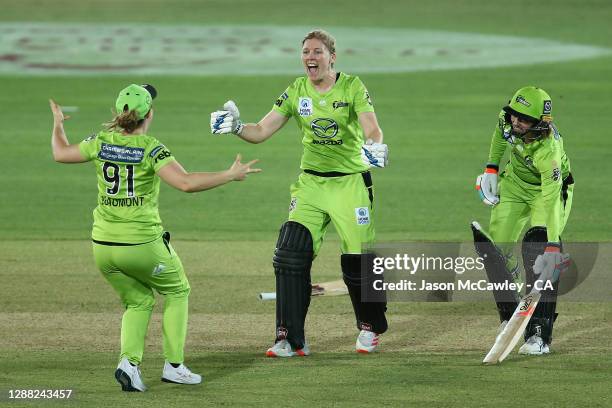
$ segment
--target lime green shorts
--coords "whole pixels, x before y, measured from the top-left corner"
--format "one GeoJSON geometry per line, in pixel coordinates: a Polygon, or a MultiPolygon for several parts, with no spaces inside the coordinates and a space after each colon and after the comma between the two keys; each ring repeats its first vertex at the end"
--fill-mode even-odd
{"type": "Polygon", "coordinates": [[[163,295],[190,291],[190,287],[180,259],[170,244],[161,237],[149,243],[125,246],[93,244],[94,259],[99,270],[119,294],[125,304],[137,302],[144,302],[152,300],[154,290],[163,295]]]}
{"type": "Polygon", "coordinates": [[[306,227],[312,235],[315,257],[319,250],[328,226],[332,223],[340,237],[342,253],[362,254],[362,247],[373,242],[375,237],[374,222],[373,194],[369,172],[364,174],[359,173],[336,177],[324,177],[306,173],[302,173],[290,189],[291,197],[288,220],[300,223],[306,227]]]}
{"type": "MultiPolygon", "coordinates": [[[[492,210],[489,232],[493,240],[500,245],[517,242],[523,229],[528,221],[531,226],[545,226],[548,218],[548,210],[544,205],[540,186],[525,183],[513,174],[503,173],[500,178],[499,187],[500,202],[492,210]]],[[[563,232],[572,207],[573,191],[574,184],[570,184],[563,195],[563,190],[559,197],[561,210],[559,216],[559,235],[563,232]]]]}

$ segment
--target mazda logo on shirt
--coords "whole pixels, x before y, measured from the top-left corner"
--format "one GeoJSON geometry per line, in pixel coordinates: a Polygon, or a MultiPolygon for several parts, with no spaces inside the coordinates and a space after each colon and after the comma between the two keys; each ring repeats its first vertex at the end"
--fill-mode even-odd
{"type": "Polygon", "coordinates": [[[319,118],[311,121],[311,127],[315,135],[318,137],[327,139],[335,137],[338,133],[338,124],[334,120],[327,118],[319,118]]]}

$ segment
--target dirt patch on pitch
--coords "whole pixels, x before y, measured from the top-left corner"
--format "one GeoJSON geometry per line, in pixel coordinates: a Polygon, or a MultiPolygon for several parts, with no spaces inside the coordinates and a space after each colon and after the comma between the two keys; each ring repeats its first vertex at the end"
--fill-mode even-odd
{"type": "MultiPolygon", "coordinates": [[[[119,351],[121,315],[108,313],[2,313],[0,317],[0,326],[3,334],[0,338],[0,350],[119,351]]],[[[416,314],[389,315],[390,330],[382,338],[382,350],[387,351],[442,352],[486,351],[494,339],[498,322],[493,309],[490,314],[469,316],[448,316],[416,314]]],[[[259,352],[268,348],[274,338],[274,317],[258,314],[192,314],[190,318],[187,350],[259,352]]],[[[569,312],[562,313],[556,325],[554,347],[565,354],[597,351],[608,352],[612,351],[612,322],[609,317],[608,305],[573,306],[569,312]]],[[[353,350],[356,333],[352,314],[338,314],[309,316],[307,326],[307,337],[314,352],[345,352],[353,350]]],[[[147,352],[161,352],[161,314],[155,313],[152,318],[146,343],[147,352]]]]}

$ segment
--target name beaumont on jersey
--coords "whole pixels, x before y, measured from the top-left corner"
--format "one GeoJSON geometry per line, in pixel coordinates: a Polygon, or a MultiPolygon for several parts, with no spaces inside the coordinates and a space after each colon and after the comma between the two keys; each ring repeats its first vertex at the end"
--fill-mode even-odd
{"type": "Polygon", "coordinates": [[[507,290],[520,291],[524,288],[524,283],[517,283],[508,281],[492,283],[484,279],[476,280],[458,280],[455,282],[431,282],[424,280],[419,281],[405,280],[406,279],[395,282],[385,282],[382,280],[375,280],[372,284],[375,291],[419,291],[423,290],[427,291],[440,290],[467,291],[490,291],[507,290]]]}
{"type": "Polygon", "coordinates": [[[99,196],[99,201],[101,206],[102,205],[116,207],[123,207],[142,206],[144,202],[144,197],[134,197],[120,198],[116,198],[105,196],[99,196]]]}

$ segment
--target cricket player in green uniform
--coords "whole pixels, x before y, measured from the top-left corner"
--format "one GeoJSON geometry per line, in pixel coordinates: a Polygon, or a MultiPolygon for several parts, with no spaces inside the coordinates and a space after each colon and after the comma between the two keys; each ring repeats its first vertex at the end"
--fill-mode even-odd
{"type": "Polygon", "coordinates": [[[302,173],[290,189],[291,194],[288,220],[281,228],[273,260],[276,279],[276,336],[274,346],[268,349],[266,355],[274,357],[306,356],[310,353],[305,337],[304,325],[311,294],[310,270],[313,258],[317,255],[330,221],[340,236],[342,243],[341,268],[352,302],[359,332],[355,349],[360,352],[373,352],[378,345],[379,335],[387,330],[385,301],[362,302],[361,292],[371,271],[372,255],[363,253],[362,247],[374,241],[373,194],[370,167],[385,167],[387,151],[368,91],[358,77],[335,71],[335,39],[325,31],[318,30],[308,33],[302,42],[302,62],[307,75],[297,79],[279,97],[270,112],[258,123],[243,124],[240,120],[239,110],[233,101],[227,101],[223,110],[211,113],[211,132],[215,134],[232,133],[251,143],[261,143],[273,135],[293,116],[301,133],[304,150],[301,162],[302,173]],[[362,277],[362,263],[366,271],[362,277]]]}
{"type": "MultiPolygon", "coordinates": [[[[550,96],[540,88],[528,86],[518,90],[499,114],[498,123],[493,134],[488,161],[484,174],[478,177],[476,186],[484,203],[493,206],[489,229],[489,236],[499,249],[503,260],[497,265],[486,265],[491,280],[508,277],[515,280],[518,276],[518,262],[512,254],[513,244],[517,242],[524,227],[528,222],[530,227],[523,237],[522,254],[528,287],[533,287],[537,274],[541,279],[561,267],[561,237],[571,209],[573,192],[573,179],[570,169],[570,162],[564,150],[563,139],[552,119],[552,102],[550,96]],[[505,152],[510,147],[510,159],[498,179],[499,165],[505,152]]],[[[520,348],[519,353],[537,355],[549,353],[555,316],[558,279],[552,289],[542,291],[542,297],[525,332],[526,343],[520,348]]],[[[517,305],[511,293],[495,293],[502,324],[510,318],[517,305]]],[[[483,232],[473,226],[476,242],[483,238],[483,232]]]]}
{"type": "Polygon", "coordinates": [[[158,211],[158,201],[160,178],[172,186],[186,192],[195,192],[210,189],[232,181],[244,180],[247,174],[260,171],[251,167],[254,161],[242,165],[239,155],[228,170],[216,173],[187,173],[165,146],[147,133],[153,119],[152,101],[158,92],[150,85],[133,85],[122,90],[116,101],[117,117],[101,131],[76,144],[69,144],[63,128],[64,115],[56,102],[50,101],[54,119],[52,138],[52,148],[55,161],[66,163],[93,162],[97,173],[98,187],[97,206],[93,213],[94,220],[92,235],[95,262],[104,277],[118,293],[125,307],[122,321],[120,363],[114,375],[124,391],[146,391],[139,368],[143,354],[147,329],[155,302],[154,290],[164,296],[163,325],[163,348],[166,361],[162,373],[162,381],[183,384],[199,384],[203,378],[193,373],[183,364],[185,339],[187,331],[189,284],[178,256],[170,244],[170,233],[164,232],[158,211]]]}

